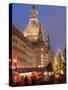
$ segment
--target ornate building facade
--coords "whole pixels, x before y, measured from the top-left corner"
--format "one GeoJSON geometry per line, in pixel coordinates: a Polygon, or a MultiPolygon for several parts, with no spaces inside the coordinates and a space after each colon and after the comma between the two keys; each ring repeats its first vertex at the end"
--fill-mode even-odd
{"type": "MultiPolygon", "coordinates": [[[[28,68],[26,67],[32,67],[33,65],[32,66],[33,60],[34,55],[33,57],[34,53],[31,46],[30,45],[29,43],[28,45],[28,40],[24,37],[22,33],[17,30],[15,26],[13,26],[12,33],[12,60],[15,60],[16,58],[17,62],[17,67],[20,68],[26,68],[24,67],[28,68]]],[[[13,64],[12,66],[14,66],[13,64]]]]}
{"type": "Polygon", "coordinates": [[[36,62],[35,60],[36,66],[42,67],[46,67],[48,64],[49,63],[50,63],[52,57],[51,53],[52,55],[51,49],[49,36],[47,40],[46,38],[45,40],[44,35],[43,31],[44,32],[42,25],[41,25],[39,20],[38,17],[38,12],[35,8],[35,6],[33,6],[31,11],[30,12],[30,16],[28,24],[27,24],[23,33],[25,38],[27,38],[30,42],[33,47],[33,49],[35,53],[35,58],[36,62]]]}
{"type": "MultiPolygon", "coordinates": [[[[47,39],[44,38],[44,31],[42,25],[41,25],[39,20],[38,17],[38,12],[35,7],[36,6],[33,6],[31,11],[30,12],[30,17],[28,23],[25,28],[23,32],[22,33],[18,31],[18,30],[13,24],[12,35],[12,62],[16,57],[17,59],[17,64],[18,62],[17,67],[20,68],[26,68],[37,67],[41,68],[39,67],[47,67],[49,63],[50,64],[52,60],[52,54],[50,40],[49,35],[47,39]]],[[[14,66],[13,64],[12,66],[14,66]]]]}

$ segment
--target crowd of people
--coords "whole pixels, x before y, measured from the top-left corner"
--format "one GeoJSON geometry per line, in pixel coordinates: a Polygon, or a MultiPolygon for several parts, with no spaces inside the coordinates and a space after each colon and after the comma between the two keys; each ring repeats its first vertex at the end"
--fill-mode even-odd
{"type": "Polygon", "coordinates": [[[41,77],[37,78],[34,76],[29,76],[31,77],[25,76],[24,78],[22,77],[21,81],[16,84],[26,86],[32,85],[36,85],[41,84],[42,80],[41,82],[42,78],[41,77]]]}
{"type": "Polygon", "coordinates": [[[31,85],[42,85],[45,84],[46,85],[46,84],[54,84],[57,83],[58,84],[58,83],[63,83],[64,81],[63,81],[64,80],[62,76],[60,78],[55,78],[54,76],[48,76],[46,77],[46,76],[43,76],[43,74],[41,73],[40,74],[36,74],[36,75],[32,74],[31,76],[27,75],[26,76],[18,76],[17,81],[16,82],[13,82],[14,80],[13,79],[11,83],[12,83],[12,86],[31,86],[31,85]],[[47,78],[48,77],[48,78],[47,78]]]}
{"type": "Polygon", "coordinates": [[[41,74],[39,75],[35,76],[37,75],[33,75],[29,76],[27,74],[24,78],[24,76],[19,77],[18,83],[17,81],[14,85],[19,86],[24,86],[37,85],[42,84],[42,75],[41,74]]]}

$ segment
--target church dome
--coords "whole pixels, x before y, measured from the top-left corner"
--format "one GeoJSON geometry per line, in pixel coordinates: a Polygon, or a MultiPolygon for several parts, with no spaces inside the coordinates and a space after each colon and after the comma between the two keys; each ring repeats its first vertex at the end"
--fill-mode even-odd
{"type": "MultiPolygon", "coordinates": [[[[25,37],[31,41],[34,41],[38,40],[39,36],[40,25],[37,15],[38,17],[38,12],[35,8],[34,6],[31,11],[31,13],[29,21],[25,28],[24,32],[23,33],[25,37]]],[[[41,29],[42,29],[42,28],[41,27],[41,29]]]]}

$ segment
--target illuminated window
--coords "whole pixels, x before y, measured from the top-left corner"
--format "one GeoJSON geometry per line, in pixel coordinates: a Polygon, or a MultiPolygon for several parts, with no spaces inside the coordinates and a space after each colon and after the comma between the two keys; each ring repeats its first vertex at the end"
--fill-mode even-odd
{"type": "Polygon", "coordinates": [[[42,61],[44,61],[43,57],[41,60],[42,61]]]}
{"type": "Polygon", "coordinates": [[[44,57],[42,53],[41,56],[42,59],[44,57]]]}
{"type": "Polygon", "coordinates": [[[42,49],[41,47],[41,51],[44,51],[43,47],[42,49]]]}
{"type": "Polygon", "coordinates": [[[44,67],[43,63],[41,66],[42,67],[44,67]]]}

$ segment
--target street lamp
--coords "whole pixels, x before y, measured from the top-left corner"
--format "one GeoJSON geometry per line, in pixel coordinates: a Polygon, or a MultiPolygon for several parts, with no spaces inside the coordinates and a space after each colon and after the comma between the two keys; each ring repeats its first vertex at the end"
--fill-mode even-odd
{"type": "Polygon", "coordinates": [[[62,69],[61,72],[62,76],[64,73],[62,69]]]}
{"type": "Polygon", "coordinates": [[[13,66],[16,70],[17,66],[17,59],[13,59],[13,66]]]}
{"type": "Polygon", "coordinates": [[[17,64],[17,59],[13,59],[13,63],[17,64]]]}

